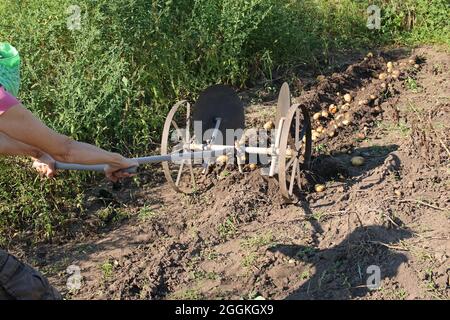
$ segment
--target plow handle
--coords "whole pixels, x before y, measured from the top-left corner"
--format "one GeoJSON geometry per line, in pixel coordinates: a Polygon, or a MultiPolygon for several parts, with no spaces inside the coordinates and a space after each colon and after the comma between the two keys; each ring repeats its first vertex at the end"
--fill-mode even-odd
{"type": "MultiPolygon", "coordinates": [[[[202,159],[205,157],[214,157],[218,154],[222,154],[228,150],[234,149],[234,147],[229,146],[222,150],[216,151],[185,152],[184,153],[176,154],[154,156],[137,158],[131,159],[137,161],[139,165],[147,164],[152,163],[158,163],[168,161],[174,161],[194,159],[202,159]]],[[[104,172],[105,164],[93,165],[85,165],[69,163],[56,162],[54,167],[58,170],[86,171],[104,172]]],[[[133,174],[137,172],[137,167],[130,167],[132,168],[123,169],[122,172],[129,173],[133,174]]]]}
{"type": "MultiPolygon", "coordinates": [[[[104,172],[105,166],[107,166],[102,164],[100,165],[84,165],[68,163],[56,162],[54,167],[58,170],[62,170],[83,171],[87,171],[104,172]]],[[[137,172],[137,167],[131,167],[126,169],[120,170],[123,172],[132,174],[137,172]]]]}

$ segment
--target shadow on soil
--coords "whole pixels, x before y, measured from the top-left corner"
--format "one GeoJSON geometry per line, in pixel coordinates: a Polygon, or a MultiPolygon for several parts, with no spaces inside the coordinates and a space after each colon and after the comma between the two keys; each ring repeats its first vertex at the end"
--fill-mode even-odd
{"type": "MultiPolygon", "coordinates": [[[[387,172],[398,175],[401,165],[400,158],[394,153],[398,149],[398,145],[387,145],[385,146],[374,146],[355,149],[351,154],[322,155],[316,158],[312,162],[312,171],[305,176],[309,185],[313,186],[318,183],[342,182],[341,187],[346,190],[362,181],[368,173],[378,168],[383,172],[362,188],[367,189],[383,182],[387,176],[387,172]],[[366,163],[360,167],[353,167],[348,163],[351,163],[351,158],[357,156],[361,156],[366,159],[366,163]]],[[[310,202],[305,195],[299,195],[299,200],[298,206],[302,207],[307,216],[313,217],[313,209],[318,209],[323,210],[334,205],[339,199],[331,200],[325,204],[319,204],[311,207],[310,202]]],[[[311,223],[314,229],[316,235],[324,232],[319,222],[311,218],[311,223]]],[[[328,196],[325,194],[315,199],[316,202],[328,196]]],[[[318,244],[317,236],[314,236],[313,241],[318,244]]],[[[343,194],[344,198],[348,193],[344,192],[343,194]]]]}
{"type": "Polygon", "coordinates": [[[358,227],[344,239],[340,244],[326,249],[318,250],[314,247],[295,245],[278,245],[268,250],[279,252],[293,259],[313,264],[315,272],[302,286],[285,298],[288,299],[351,299],[368,295],[370,291],[366,284],[375,284],[370,277],[374,273],[367,267],[372,266],[378,266],[381,272],[380,281],[382,289],[383,280],[391,278],[397,274],[399,266],[408,260],[406,255],[390,248],[400,241],[412,237],[411,232],[404,230],[397,230],[376,226],[358,227]]]}

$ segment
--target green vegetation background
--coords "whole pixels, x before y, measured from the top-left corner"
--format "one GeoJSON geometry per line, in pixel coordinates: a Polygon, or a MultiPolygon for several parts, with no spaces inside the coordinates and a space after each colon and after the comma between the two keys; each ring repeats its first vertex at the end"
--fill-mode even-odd
{"type": "MultiPolygon", "coordinates": [[[[0,41],[9,41],[19,49],[23,59],[21,101],[51,127],[76,139],[96,144],[104,148],[131,156],[148,154],[158,144],[165,116],[173,102],[181,98],[195,99],[196,94],[210,84],[227,83],[239,87],[249,87],[261,79],[270,79],[273,70],[301,64],[313,67],[318,66],[330,56],[338,53],[389,44],[443,43],[450,46],[450,12],[448,0],[388,0],[380,1],[320,0],[1,0],[0,5],[0,41]],[[382,29],[377,31],[367,29],[367,6],[377,3],[382,9],[382,29]],[[81,30],[70,31],[67,26],[69,6],[74,4],[81,7],[81,30]]],[[[69,217],[83,212],[83,194],[89,183],[102,178],[84,174],[64,173],[63,178],[44,183],[28,168],[30,163],[23,159],[0,159],[0,246],[15,234],[30,233],[35,240],[51,239],[62,228],[69,217]]]]}

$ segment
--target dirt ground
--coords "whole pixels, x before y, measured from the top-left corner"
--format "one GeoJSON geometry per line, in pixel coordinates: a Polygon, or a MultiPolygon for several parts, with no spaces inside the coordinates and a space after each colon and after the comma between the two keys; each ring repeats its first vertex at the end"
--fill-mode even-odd
{"type": "MultiPolygon", "coordinates": [[[[217,178],[209,190],[194,196],[177,195],[166,183],[159,168],[142,175],[134,181],[113,188],[106,183],[91,190],[82,215],[75,217],[68,226],[68,236],[50,244],[18,249],[17,254],[44,272],[68,299],[384,299],[450,299],[450,178],[450,138],[450,55],[439,48],[421,47],[413,50],[393,49],[373,53],[373,57],[359,57],[326,74],[324,79],[306,78],[295,82],[296,102],[306,105],[313,114],[334,104],[342,109],[344,93],[351,93],[349,125],[333,129],[338,114],[314,123],[313,127],[323,126],[327,131],[336,131],[333,137],[323,136],[314,142],[314,154],[311,172],[305,172],[306,183],[297,203],[285,205],[280,197],[276,180],[262,177],[258,169],[241,174],[236,170],[228,170],[217,178]],[[68,290],[66,284],[69,276],[66,269],[71,265],[79,266],[82,279],[80,290],[68,290]],[[381,286],[375,290],[368,290],[368,266],[379,266],[381,274],[381,286]],[[400,74],[380,80],[379,73],[386,73],[388,60],[400,74]],[[352,166],[350,159],[360,155],[366,160],[362,167],[352,166]],[[315,184],[325,184],[326,190],[319,193],[314,191],[315,184]]],[[[274,118],[276,101],[271,95],[255,104],[243,94],[243,100],[247,102],[247,127],[260,127],[268,120],[274,118]]]]}

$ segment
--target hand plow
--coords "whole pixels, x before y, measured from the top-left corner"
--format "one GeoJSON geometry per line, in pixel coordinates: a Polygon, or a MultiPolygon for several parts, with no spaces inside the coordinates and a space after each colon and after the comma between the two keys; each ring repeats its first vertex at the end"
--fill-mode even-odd
{"type": "MultiPolygon", "coordinates": [[[[246,143],[249,139],[245,132],[244,105],[234,90],[228,86],[218,85],[210,87],[201,93],[193,108],[188,101],[181,101],[174,105],[167,116],[163,131],[161,145],[161,155],[133,159],[141,165],[152,163],[162,163],[164,174],[170,186],[178,192],[190,194],[198,191],[198,177],[210,173],[209,169],[216,164],[220,157],[225,157],[227,162],[236,164],[241,172],[248,159],[251,158],[268,159],[262,163],[259,159],[257,164],[263,165],[261,173],[278,180],[280,193],[287,202],[295,199],[295,191],[300,187],[302,170],[308,170],[310,165],[312,145],[311,122],[308,111],[305,107],[298,104],[291,104],[291,96],[289,87],[286,83],[282,86],[278,99],[275,122],[271,131],[271,137],[266,145],[246,143]]],[[[65,170],[102,171],[106,165],[82,165],[57,162],[56,169],[65,170]]],[[[126,172],[135,172],[137,168],[130,168],[126,172]]]]}

